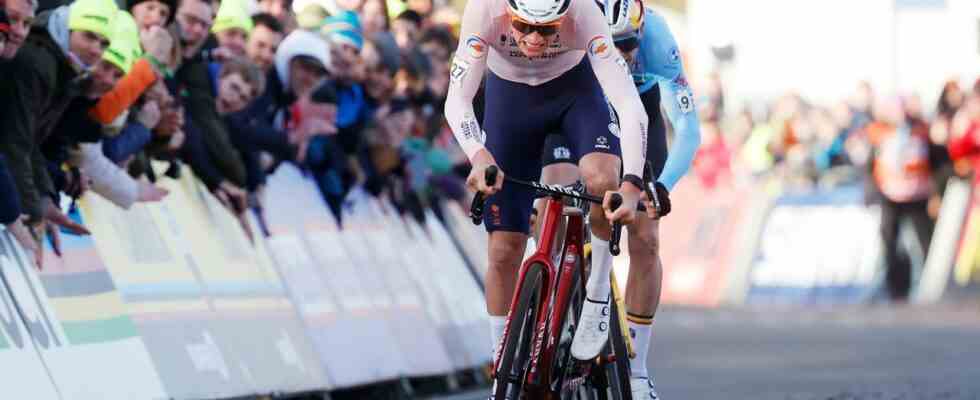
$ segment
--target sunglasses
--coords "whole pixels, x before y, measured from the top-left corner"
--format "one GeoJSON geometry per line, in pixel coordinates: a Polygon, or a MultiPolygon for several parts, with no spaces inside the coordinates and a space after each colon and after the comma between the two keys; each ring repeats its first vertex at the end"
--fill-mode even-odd
{"type": "Polygon", "coordinates": [[[626,53],[630,52],[634,50],[640,46],[639,38],[640,37],[636,36],[631,37],[615,41],[615,45],[622,53],[626,53]]]}
{"type": "Polygon", "coordinates": [[[537,32],[543,36],[550,36],[556,34],[560,26],[560,22],[548,24],[531,24],[512,16],[512,27],[523,34],[527,35],[533,32],[537,32]]]}

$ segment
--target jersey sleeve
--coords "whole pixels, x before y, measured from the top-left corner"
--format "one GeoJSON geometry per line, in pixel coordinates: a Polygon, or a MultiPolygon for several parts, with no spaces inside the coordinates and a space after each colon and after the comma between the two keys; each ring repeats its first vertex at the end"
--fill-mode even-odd
{"type": "Polygon", "coordinates": [[[647,71],[655,75],[661,92],[661,105],[664,109],[676,135],[670,148],[664,168],[658,180],[671,191],[676,184],[689,170],[700,143],[700,125],[692,91],[685,75],[682,61],[677,43],[665,20],[653,10],[646,9],[646,19],[641,44],[647,71]]]}
{"type": "Polygon", "coordinates": [[[674,129],[675,137],[671,146],[662,172],[658,180],[671,191],[676,184],[689,170],[700,143],[700,126],[692,92],[683,73],[674,79],[660,81],[659,86],[661,93],[661,103],[674,129]]]}
{"type": "Polygon", "coordinates": [[[590,2],[581,2],[576,14],[576,26],[577,43],[585,49],[598,81],[607,99],[619,116],[620,128],[620,137],[624,174],[643,176],[645,157],[645,150],[647,146],[647,124],[648,118],[635,86],[627,63],[615,48],[610,30],[599,9],[590,2]]]}
{"type": "Polygon", "coordinates": [[[487,7],[487,1],[471,1],[466,4],[462,20],[459,45],[455,53],[450,72],[450,82],[445,109],[446,119],[457,141],[469,159],[472,160],[476,153],[483,148],[483,135],[474,111],[473,99],[481,84],[487,66],[487,54],[490,50],[487,40],[492,19],[487,7]]]}

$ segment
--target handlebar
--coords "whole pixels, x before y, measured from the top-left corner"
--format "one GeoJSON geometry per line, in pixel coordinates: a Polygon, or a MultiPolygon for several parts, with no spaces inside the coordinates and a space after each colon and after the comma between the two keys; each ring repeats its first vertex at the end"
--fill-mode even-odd
{"type": "MultiPolygon", "coordinates": [[[[548,185],[533,181],[526,181],[505,175],[504,182],[532,188],[558,198],[573,198],[601,205],[603,198],[558,185],[548,185]]],[[[471,206],[470,217],[474,224],[478,225],[482,222],[486,197],[482,192],[478,192],[475,197],[471,206]]],[[[610,242],[610,251],[614,256],[620,254],[621,223],[617,222],[613,224],[613,230],[610,242]]],[[[487,186],[491,186],[496,182],[499,171],[498,166],[491,166],[486,169],[485,178],[487,186]]],[[[622,205],[622,196],[615,192],[611,199],[613,212],[622,205]]],[[[646,207],[640,202],[637,206],[637,211],[646,212],[646,207]]]]}

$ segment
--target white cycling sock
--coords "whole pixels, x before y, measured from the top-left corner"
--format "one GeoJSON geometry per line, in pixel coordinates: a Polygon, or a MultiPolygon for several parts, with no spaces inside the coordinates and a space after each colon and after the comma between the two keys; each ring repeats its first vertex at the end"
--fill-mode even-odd
{"type": "Polygon", "coordinates": [[[506,316],[495,316],[491,315],[490,318],[491,348],[491,361],[495,363],[496,361],[496,356],[498,348],[501,344],[500,342],[503,336],[506,325],[506,316]]]}
{"type": "Polygon", "coordinates": [[[632,314],[628,323],[636,354],[635,358],[630,359],[631,378],[648,378],[647,364],[649,348],[652,335],[652,321],[641,323],[634,322],[632,314]]]}
{"type": "Polygon", "coordinates": [[[586,285],[587,297],[594,301],[607,301],[610,291],[610,282],[609,278],[610,272],[612,266],[613,258],[609,251],[610,246],[608,241],[600,239],[593,234],[591,235],[591,271],[586,285]]]}

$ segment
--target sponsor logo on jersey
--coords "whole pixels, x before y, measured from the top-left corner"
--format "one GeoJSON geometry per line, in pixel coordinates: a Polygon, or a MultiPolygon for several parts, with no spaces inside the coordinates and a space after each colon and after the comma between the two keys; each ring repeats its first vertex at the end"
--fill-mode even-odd
{"type": "Polygon", "coordinates": [[[596,36],[589,42],[588,46],[588,50],[591,55],[600,58],[605,59],[609,57],[613,52],[607,40],[602,36],[596,36]]]}
{"type": "Polygon", "coordinates": [[[608,129],[611,134],[617,137],[621,136],[620,135],[620,132],[618,124],[614,122],[610,122],[612,123],[608,124],[608,129]]]}
{"type": "Polygon", "coordinates": [[[464,119],[461,124],[461,131],[465,140],[479,141],[482,142],[481,137],[482,136],[478,127],[478,124],[475,118],[471,115],[467,115],[464,119]]]}
{"type": "Polygon", "coordinates": [[[608,138],[604,136],[598,136],[596,139],[596,143],[595,148],[608,150],[610,147],[608,143],[608,138]]]}
{"type": "Polygon", "coordinates": [[[680,53],[678,48],[677,47],[673,47],[670,51],[670,58],[671,62],[676,63],[680,61],[680,53]]]}
{"type": "Polygon", "coordinates": [[[673,82],[676,86],[681,88],[685,88],[689,87],[689,83],[686,79],[686,77],[682,74],[675,78],[673,82]]]}
{"type": "Polygon", "coordinates": [[[556,147],[553,152],[554,159],[559,160],[566,160],[571,158],[571,153],[569,148],[561,146],[563,147],[556,147]]]}
{"type": "Polygon", "coordinates": [[[487,51],[487,45],[485,41],[481,38],[475,35],[471,35],[466,41],[466,45],[469,53],[473,58],[477,59],[481,58],[485,56],[487,51]]]}

